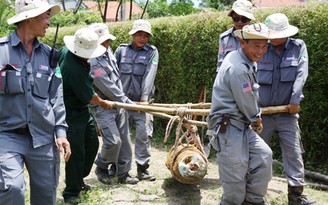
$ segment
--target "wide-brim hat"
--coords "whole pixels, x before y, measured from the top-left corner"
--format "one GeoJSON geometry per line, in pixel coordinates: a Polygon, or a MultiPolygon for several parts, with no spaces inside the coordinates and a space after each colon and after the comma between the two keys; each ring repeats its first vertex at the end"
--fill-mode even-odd
{"type": "Polygon", "coordinates": [[[270,15],[266,18],[265,23],[270,30],[274,31],[275,38],[284,38],[289,37],[294,35],[298,32],[298,28],[294,26],[290,25],[288,19],[286,15],[281,13],[276,13],[271,15],[270,15]]]}
{"type": "Polygon", "coordinates": [[[133,26],[129,33],[131,35],[132,35],[139,31],[143,31],[151,35],[152,37],[153,35],[151,31],[151,25],[148,21],[141,19],[138,20],[136,20],[133,24],[133,26]]]}
{"type": "Polygon", "coordinates": [[[241,16],[243,16],[249,19],[254,20],[255,20],[255,18],[252,13],[252,7],[253,7],[252,3],[246,0],[238,0],[234,2],[232,8],[228,13],[228,16],[232,16],[233,11],[234,12],[241,16]]]}
{"type": "Polygon", "coordinates": [[[107,40],[115,40],[116,38],[115,36],[109,33],[109,31],[108,26],[104,23],[94,23],[90,25],[89,28],[95,32],[98,36],[99,38],[98,42],[101,43],[102,43],[107,40]]]}
{"type": "Polygon", "coordinates": [[[64,36],[64,42],[68,49],[74,54],[80,57],[88,59],[91,58],[95,58],[100,56],[103,55],[106,50],[106,48],[99,44],[99,39],[97,34],[92,30],[88,28],[81,28],[76,31],[74,36],[64,36]]]}
{"type": "Polygon", "coordinates": [[[60,6],[58,5],[51,5],[45,0],[16,0],[15,5],[15,10],[16,14],[12,17],[7,20],[7,21],[9,25],[17,23],[27,19],[33,18],[37,16],[42,14],[47,11],[50,10],[50,17],[51,17],[60,12],[60,6]]]}
{"type": "Polygon", "coordinates": [[[275,37],[274,33],[270,30],[268,28],[265,24],[261,23],[256,23],[248,25],[245,26],[241,29],[234,31],[234,34],[240,38],[243,39],[270,39],[275,38],[275,37]]]}

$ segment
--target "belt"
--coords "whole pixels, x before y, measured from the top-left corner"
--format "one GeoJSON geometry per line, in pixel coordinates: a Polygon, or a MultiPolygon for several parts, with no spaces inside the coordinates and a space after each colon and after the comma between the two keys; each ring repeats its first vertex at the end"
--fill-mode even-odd
{"type": "Polygon", "coordinates": [[[9,131],[12,132],[13,132],[17,134],[29,134],[30,132],[29,133],[29,128],[27,127],[22,127],[24,128],[19,128],[12,130],[9,131]]]}

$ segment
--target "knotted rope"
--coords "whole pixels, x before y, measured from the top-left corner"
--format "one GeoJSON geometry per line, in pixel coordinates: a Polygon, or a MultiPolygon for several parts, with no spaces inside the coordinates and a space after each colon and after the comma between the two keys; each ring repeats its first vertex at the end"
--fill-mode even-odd
{"type": "MultiPolygon", "coordinates": [[[[177,115],[171,118],[166,128],[164,142],[166,142],[169,135],[173,126],[174,122],[180,118],[179,122],[176,129],[176,135],[174,147],[171,150],[168,158],[166,162],[166,166],[170,169],[171,173],[174,178],[182,183],[193,184],[198,182],[203,178],[207,171],[207,158],[204,151],[199,138],[197,134],[197,127],[186,123],[184,124],[182,120],[185,116],[185,110],[188,108],[182,107],[178,107],[177,110],[177,115]],[[176,162],[178,155],[182,155],[180,157],[183,162],[189,166],[188,168],[189,172],[195,171],[197,173],[192,176],[184,176],[179,172],[180,167],[179,162],[181,161],[176,162]],[[183,132],[183,125],[185,125],[187,128],[186,132],[183,132]],[[182,144],[183,140],[185,140],[187,144],[182,144]],[[183,150],[186,153],[182,154],[183,150]],[[201,167],[198,167],[200,163],[201,167]],[[195,162],[191,161],[194,160],[195,162]]],[[[189,173],[185,175],[191,175],[189,173]]]]}

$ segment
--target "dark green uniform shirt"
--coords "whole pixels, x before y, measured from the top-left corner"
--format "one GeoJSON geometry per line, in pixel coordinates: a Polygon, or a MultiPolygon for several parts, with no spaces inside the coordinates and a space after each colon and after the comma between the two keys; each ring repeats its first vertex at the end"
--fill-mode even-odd
{"type": "Polygon", "coordinates": [[[93,79],[89,76],[90,69],[90,65],[80,59],[75,55],[68,50],[66,46],[61,49],[59,63],[61,70],[63,82],[64,97],[64,101],[66,108],[71,109],[77,109],[86,107],[86,106],[92,98],[94,94],[93,83],[93,79]]]}

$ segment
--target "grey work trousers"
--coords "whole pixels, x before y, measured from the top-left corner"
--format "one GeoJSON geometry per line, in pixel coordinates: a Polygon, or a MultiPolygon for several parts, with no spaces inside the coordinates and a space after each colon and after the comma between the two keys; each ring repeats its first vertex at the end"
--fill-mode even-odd
{"type": "Polygon", "coordinates": [[[129,121],[130,125],[135,124],[135,155],[136,163],[140,165],[144,165],[148,164],[149,161],[151,156],[151,140],[153,129],[153,116],[149,114],[144,112],[128,111],[129,115],[129,121]]]}
{"type": "Polygon", "coordinates": [[[282,159],[286,177],[289,185],[294,186],[305,186],[304,175],[304,166],[302,156],[303,151],[304,153],[303,147],[301,141],[300,130],[297,115],[292,115],[283,113],[285,114],[262,115],[263,132],[260,135],[265,142],[269,144],[274,133],[278,134],[279,141],[282,152],[282,159]]]}
{"type": "Polygon", "coordinates": [[[31,205],[46,205],[56,204],[56,193],[59,177],[59,170],[60,162],[59,153],[55,143],[44,145],[33,149],[32,142],[32,138],[30,134],[18,134],[11,132],[0,132],[0,205],[21,205],[25,204],[25,189],[26,187],[24,179],[24,164],[29,174],[30,188],[30,201],[31,205]]]}
{"type": "Polygon", "coordinates": [[[99,154],[95,162],[96,165],[103,169],[107,169],[110,164],[115,164],[117,169],[116,172],[118,177],[124,175],[130,171],[132,167],[132,146],[130,138],[128,119],[127,112],[123,109],[115,109],[105,110],[99,106],[91,108],[92,113],[101,132],[103,143],[99,154]]]}
{"type": "Polygon", "coordinates": [[[245,200],[255,203],[259,203],[263,201],[267,191],[268,184],[271,179],[272,169],[272,152],[268,145],[248,126],[246,126],[242,130],[232,125],[228,125],[225,133],[216,133],[216,141],[219,146],[214,146],[218,151],[217,156],[220,178],[222,182],[223,190],[221,201],[221,205],[240,205],[245,200]]]}

